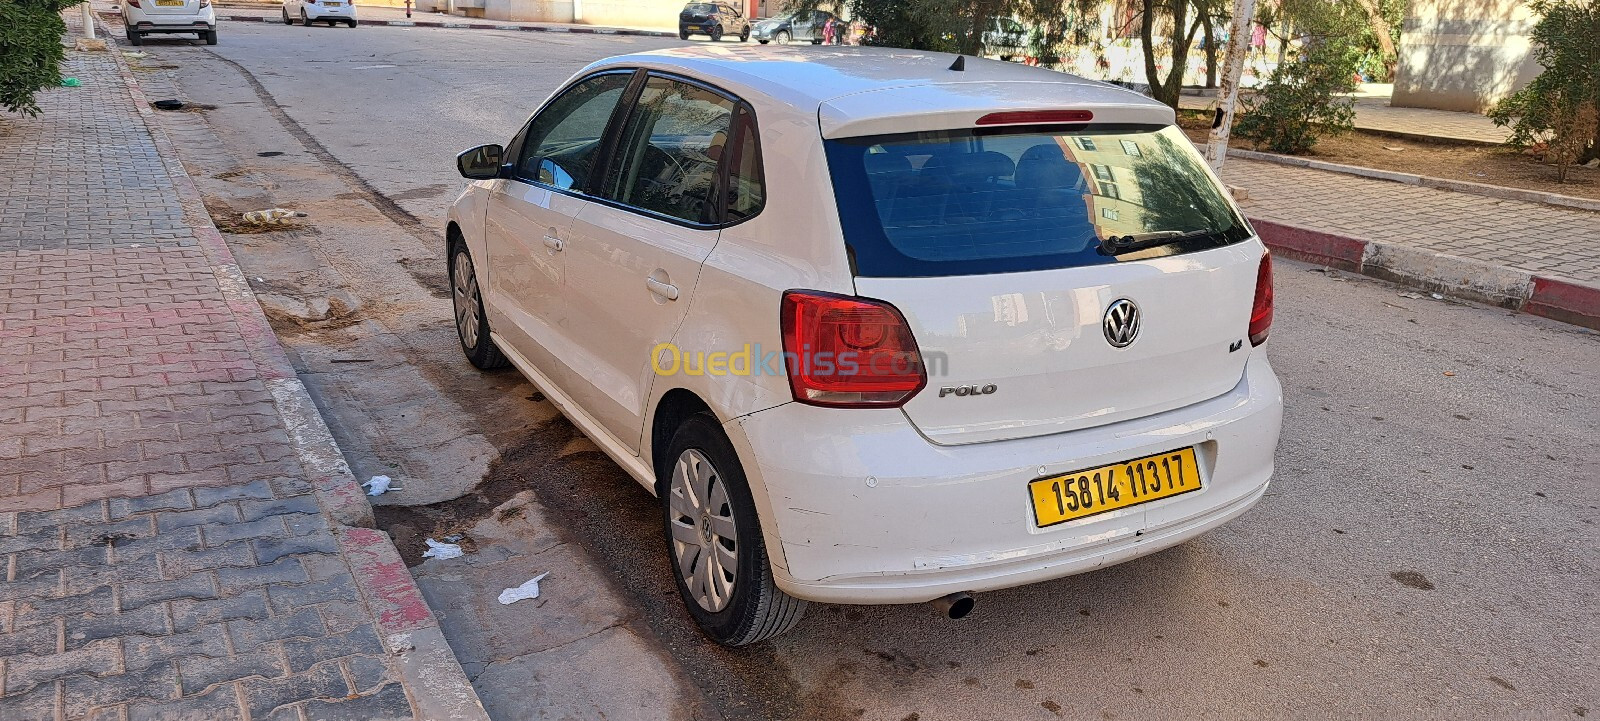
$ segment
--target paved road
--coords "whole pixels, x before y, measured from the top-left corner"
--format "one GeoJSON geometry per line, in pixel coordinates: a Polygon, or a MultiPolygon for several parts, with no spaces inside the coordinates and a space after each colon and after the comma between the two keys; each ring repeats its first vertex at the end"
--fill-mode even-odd
{"type": "Polygon", "coordinates": [[[1255,511],[1211,535],[1161,554],[1088,575],[982,596],[971,619],[953,624],[920,607],[817,606],[797,630],[773,642],[735,653],[706,645],[677,606],[658,539],[653,503],[512,374],[471,374],[451,347],[447,302],[428,292],[437,283],[426,242],[458,184],[451,157],[465,145],[504,140],[548,91],[589,59],[678,41],[399,28],[326,29],[243,24],[226,28],[216,49],[151,40],[150,77],[195,101],[219,105],[194,132],[193,171],[228,176],[201,184],[221,201],[298,203],[314,210],[305,231],[232,238],[242,263],[290,296],[346,288],[364,302],[348,321],[282,326],[358,469],[419,469],[383,516],[413,554],[419,535],[464,528],[475,543],[473,565],[422,564],[415,569],[488,706],[500,718],[557,718],[571,688],[601,709],[570,703],[566,716],[875,719],[1294,717],[1576,718],[1599,709],[1596,604],[1600,472],[1591,457],[1600,427],[1600,335],[1495,309],[1405,298],[1384,284],[1281,263],[1272,351],[1289,403],[1275,485],[1255,511]],[[632,634],[608,659],[637,665],[655,695],[607,696],[553,657],[592,642],[589,630],[532,650],[517,647],[523,636],[561,637],[558,620],[596,624],[586,613],[632,634]],[[472,601],[535,568],[507,565],[560,552],[548,605],[512,615],[472,601]],[[226,188],[234,169],[255,179],[251,188],[226,188]],[[423,223],[383,211],[391,198],[423,223]],[[445,464],[416,448],[453,448],[445,464]]]}

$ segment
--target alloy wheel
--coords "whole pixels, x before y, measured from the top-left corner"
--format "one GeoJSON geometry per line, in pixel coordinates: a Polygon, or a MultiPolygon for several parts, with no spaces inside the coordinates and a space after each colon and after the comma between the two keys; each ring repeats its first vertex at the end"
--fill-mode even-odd
{"type": "Polygon", "coordinates": [[[681,578],[700,607],[711,613],[719,612],[729,604],[733,596],[738,566],[737,528],[726,487],[720,475],[707,456],[699,450],[691,448],[684,451],[675,462],[668,491],[673,555],[681,578]]]}
{"type": "Polygon", "coordinates": [[[479,319],[479,289],[475,279],[471,260],[466,252],[457,252],[454,259],[452,270],[453,301],[457,328],[464,346],[470,349],[477,348],[480,334],[479,319]]]}

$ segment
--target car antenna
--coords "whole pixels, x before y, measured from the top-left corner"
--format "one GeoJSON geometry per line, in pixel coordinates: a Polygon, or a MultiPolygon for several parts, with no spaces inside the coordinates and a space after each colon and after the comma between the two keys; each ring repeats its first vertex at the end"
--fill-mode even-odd
{"type": "Polygon", "coordinates": [[[951,71],[965,71],[965,59],[964,55],[959,55],[948,68],[951,71]]]}

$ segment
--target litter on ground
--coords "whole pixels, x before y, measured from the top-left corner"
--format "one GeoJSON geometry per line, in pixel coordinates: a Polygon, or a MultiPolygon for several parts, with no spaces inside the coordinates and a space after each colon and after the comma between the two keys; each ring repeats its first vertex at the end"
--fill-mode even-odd
{"type": "Polygon", "coordinates": [[[378,496],[390,490],[392,481],[387,475],[375,475],[368,482],[361,484],[368,489],[367,495],[372,496],[378,496]]]}
{"type": "Polygon", "coordinates": [[[545,572],[516,587],[504,589],[498,596],[499,604],[508,605],[521,600],[538,598],[540,593],[539,582],[550,574],[545,572]]]}
{"type": "Polygon", "coordinates": [[[429,546],[429,550],[423,552],[422,556],[442,560],[452,559],[462,556],[463,552],[460,546],[456,544],[446,543],[442,543],[431,538],[426,538],[425,543],[429,546]]]}

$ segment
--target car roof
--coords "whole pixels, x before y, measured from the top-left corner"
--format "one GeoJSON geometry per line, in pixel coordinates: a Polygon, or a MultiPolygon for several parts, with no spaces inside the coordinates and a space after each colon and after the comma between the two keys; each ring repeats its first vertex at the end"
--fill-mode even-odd
{"type": "Polygon", "coordinates": [[[730,46],[718,44],[672,48],[613,57],[593,63],[585,72],[609,67],[643,67],[679,73],[723,88],[755,103],[754,95],[820,118],[825,137],[910,131],[964,125],[987,112],[1068,107],[1094,111],[1097,121],[1172,124],[1175,115],[1169,107],[1130,90],[1052,70],[966,56],[962,72],[949,69],[958,55],[929,51],[868,47],[793,47],[730,46]]]}

